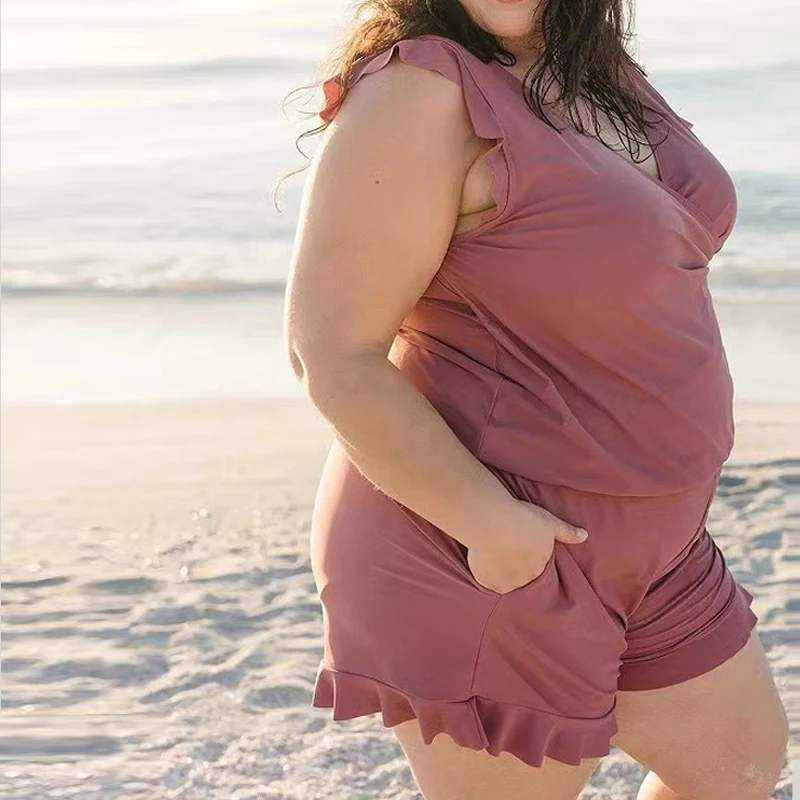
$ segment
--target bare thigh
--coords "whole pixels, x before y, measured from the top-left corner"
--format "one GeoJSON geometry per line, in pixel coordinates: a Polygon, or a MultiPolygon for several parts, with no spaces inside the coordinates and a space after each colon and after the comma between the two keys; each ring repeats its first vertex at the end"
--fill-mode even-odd
{"type": "Polygon", "coordinates": [[[709,672],[673,686],[651,690],[618,692],[615,713],[619,729],[611,741],[641,764],[656,773],[662,782],[680,797],[695,800],[746,800],[768,798],[775,786],[785,759],[788,722],[760,640],[754,630],[747,645],[727,661],[709,672]]]}
{"type": "Polygon", "coordinates": [[[571,766],[546,757],[540,767],[531,766],[507,752],[494,756],[485,751],[462,747],[446,734],[438,734],[428,746],[424,743],[417,720],[413,719],[392,728],[404,752],[419,788],[426,800],[531,800],[536,797],[551,800],[575,800],[599,763],[601,758],[583,759],[580,766],[571,766]]]}

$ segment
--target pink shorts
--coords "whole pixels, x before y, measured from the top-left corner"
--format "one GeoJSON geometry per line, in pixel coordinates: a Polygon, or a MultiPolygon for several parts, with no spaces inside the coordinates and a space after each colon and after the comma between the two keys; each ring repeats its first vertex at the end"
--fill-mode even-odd
{"type": "Polygon", "coordinates": [[[497,473],[518,498],[526,498],[591,533],[585,544],[557,544],[543,573],[529,583],[503,595],[480,585],[469,570],[463,545],[377,488],[356,468],[336,441],[330,451],[318,489],[311,531],[312,566],[323,609],[325,653],[317,673],[313,706],[332,708],[335,721],[379,712],[386,727],[416,717],[427,743],[443,731],[461,745],[495,754],[506,750],[532,766],[540,766],[545,756],[569,764],[608,754],[617,727],[614,712],[617,692],[665,687],[702,674],[727,660],[745,645],[758,618],[750,607],[753,596],[735,580],[705,524],[719,476],[692,490],[658,497],[627,497],[588,493],[497,473]]]}

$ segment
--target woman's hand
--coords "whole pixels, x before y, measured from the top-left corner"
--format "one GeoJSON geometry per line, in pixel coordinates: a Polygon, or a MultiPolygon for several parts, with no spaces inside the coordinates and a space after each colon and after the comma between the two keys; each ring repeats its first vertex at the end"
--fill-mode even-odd
{"type": "Polygon", "coordinates": [[[517,501],[514,506],[519,510],[486,543],[468,550],[467,559],[470,570],[477,581],[487,588],[499,593],[506,593],[531,582],[541,575],[552,553],[555,541],[571,544],[579,544],[587,540],[587,532],[560,519],[541,507],[526,501],[517,501]]]}

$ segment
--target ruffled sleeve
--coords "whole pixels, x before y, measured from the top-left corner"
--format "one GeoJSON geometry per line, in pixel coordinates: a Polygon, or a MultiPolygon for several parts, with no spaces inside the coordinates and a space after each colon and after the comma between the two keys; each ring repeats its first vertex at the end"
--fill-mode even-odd
{"type": "Polygon", "coordinates": [[[319,114],[320,118],[327,124],[331,122],[338,111],[338,103],[343,93],[340,78],[337,76],[327,80],[322,85],[325,103],[323,109],[319,114]]]}
{"type": "MultiPolygon", "coordinates": [[[[401,40],[379,52],[360,58],[344,83],[349,89],[366,75],[376,72],[397,58],[406,63],[437,72],[461,87],[468,113],[475,133],[478,137],[495,140],[495,145],[484,154],[485,162],[492,176],[492,192],[496,213],[478,227],[455,235],[454,239],[467,239],[494,226],[510,212],[513,175],[512,158],[503,126],[498,115],[488,99],[482,86],[483,80],[478,73],[485,65],[456,42],[440,35],[428,34],[401,40]]],[[[335,118],[342,106],[343,82],[338,76],[323,82],[325,106],[319,116],[328,124],[335,118]]]]}

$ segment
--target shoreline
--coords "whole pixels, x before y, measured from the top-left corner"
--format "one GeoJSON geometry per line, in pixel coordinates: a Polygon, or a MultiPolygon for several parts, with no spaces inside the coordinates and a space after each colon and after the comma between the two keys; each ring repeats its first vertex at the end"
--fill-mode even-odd
{"type": "MultiPolygon", "coordinates": [[[[284,297],[280,292],[246,293],[189,296],[145,295],[5,296],[0,364],[3,405],[137,403],[204,399],[233,400],[243,398],[302,397],[301,389],[290,367],[283,340],[284,297]]],[[[767,302],[751,299],[714,299],[738,399],[748,402],[800,402],[800,371],[788,369],[800,347],[800,298],[776,297],[767,302]]]]}

